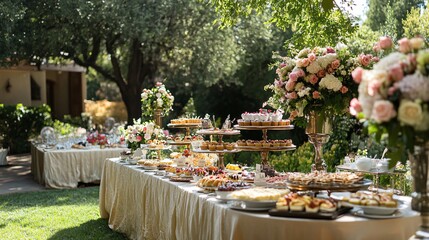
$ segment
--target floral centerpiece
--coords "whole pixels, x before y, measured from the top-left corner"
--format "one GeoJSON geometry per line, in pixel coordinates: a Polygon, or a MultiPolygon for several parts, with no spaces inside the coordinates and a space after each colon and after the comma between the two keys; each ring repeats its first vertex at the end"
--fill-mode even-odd
{"type": "Polygon", "coordinates": [[[279,60],[276,72],[278,77],[273,84],[265,86],[265,90],[270,90],[275,94],[265,103],[277,109],[282,109],[290,113],[290,118],[295,120],[296,124],[300,126],[305,126],[305,116],[313,110],[335,113],[345,112],[351,99],[357,91],[357,86],[353,81],[351,74],[354,69],[358,67],[369,67],[377,58],[370,55],[361,54],[357,57],[353,57],[348,49],[346,45],[339,45],[335,48],[330,47],[324,48],[317,47],[312,49],[308,48],[302,49],[294,58],[273,56],[279,60]]]}
{"type": "Polygon", "coordinates": [[[425,45],[423,38],[417,38],[407,39],[405,38],[398,41],[399,44],[398,51],[394,51],[383,58],[370,70],[356,69],[353,73],[353,78],[359,85],[359,97],[351,100],[350,105],[350,113],[357,116],[359,118],[368,120],[369,128],[369,133],[375,133],[379,141],[384,133],[388,134],[387,142],[389,149],[388,156],[392,159],[391,166],[401,159],[403,163],[408,157],[408,152],[413,153],[416,140],[427,142],[429,138],[429,49],[423,49],[425,45]]]}
{"type": "Polygon", "coordinates": [[[160,109],[165,116],[171,109],[172,111],[172,107],[174,100],[174,96],[170,92],[170,91],[166,89],[165,85],[159,82],[157,82],[155,87],[151,89],[143,89],[141,96],[142,106],[142,116],[153,117],[156,109],[160,109]]]}
{"type": "Polygon", "coordinates": [[[153,121],[141,123],[140,120],[136,120],[133,125],[129,125],[124,131],[124,139],[128,147],[133,151],[139,148],[141,144],[145,144],[156,139],[160,140],[165,138],[164,131],[157,125],[153,121]]]}

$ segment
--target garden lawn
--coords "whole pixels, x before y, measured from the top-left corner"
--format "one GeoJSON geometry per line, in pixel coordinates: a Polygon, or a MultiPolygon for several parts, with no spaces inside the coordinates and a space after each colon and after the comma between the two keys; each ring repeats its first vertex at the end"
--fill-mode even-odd
{"type": "Polygon", "coordinates": [[[66,190],[52,190],[36,192],[11,194],[0,195],[0,239],[87,239],[126,239],[126,237],[120,233],[112,231],[109,227],[106,219],[101,219],[99,215],[99,186],[66,190]]]}

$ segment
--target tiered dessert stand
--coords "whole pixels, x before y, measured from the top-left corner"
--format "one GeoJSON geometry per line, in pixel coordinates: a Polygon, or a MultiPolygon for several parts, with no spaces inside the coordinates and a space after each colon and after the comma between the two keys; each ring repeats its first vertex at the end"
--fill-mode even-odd
{"type": "MultiPolygon", "coordinates": [[[[217,136],[218,136],[218,142],[219,144],[223,144],[223,137],[226,136],[230,136],[239,135],[241,131],[235,130],[225,130],[227,131],[221,130],[211,130],[201,129],[203,130],[198,130],[196,133],[200,135],[217,136]]],[[[229,150],[209,150],[193,149],[192,151],[196,153],[212,153],[217,154],[219,158],[218,161],[218,166],[221,170],[225,168],[224,161],[224,155],[228,153],[236,153],[241,151],[237,149],[229,150]]]]}
{"type": "MultiPolygon", "coordinates": [[[[289,145],[291,146],[268,147],[264,147],[242,146],[237,146],[237,149],[244,151],[252,151],[259,152],[261,153],[262,165],[269,165],[268,158],[268,153],[270,152],[281,151],[288,151],[295,150],[297,146],[293,145],[289,145]]],[[[268,140],[267,132],[270,130],[270,131],[275,130],[279,131],[290,130],[294,129],[294,125],[290,125],[268,126],[244,126],[236,125],[235,124],[234,129],[239,130],[257,130],[262,131],[263,135],[263,140],[266,141],[268,140]]]]}
{"type": "Polygon", "coordinates": [[[143,150],[152,151],[156,151],[157,153],[157,157],[158,161],[161,160],[162,160],[162,154],[161,156],[162,151],[167,150],[171,150],[171,146],[167,145],[165,145],[161,147],[149,147],[149,145],[146,145],[142,147],[143,150]]]}
{"type": "MultiPolygon", "coordinates": [[[[185,138],[188,136],[190,136],[191,129],[196,129],[201,127],[201,124],[199,123],[190,123],[176,124],[170,123],[166,126],[170,128],[185,129],[185,138]]],[[[175,142],[177,141],[169,141],[168,144],[170,145],[183,146],[187,146],[191,145],[191,142],[189,141],[175,142]]]]}

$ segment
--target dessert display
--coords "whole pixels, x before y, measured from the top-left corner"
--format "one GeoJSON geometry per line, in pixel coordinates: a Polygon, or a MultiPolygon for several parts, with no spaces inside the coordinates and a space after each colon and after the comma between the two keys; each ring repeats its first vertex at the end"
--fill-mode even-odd
{"type": "Polygon", "coordinates": [[[168,167],[172,165],[174,162],[170,159],[163,159],[159,161],[158,170],[164,170],[168,167]]]}
{"type": "Polygon", "coordinates": [[[263,148],[275,150],[276,149],[281,149],[289,147],[296,147],[292,144],[292,140],[288,139],[283,139],[285,140],[239,140],[236,142],[238,150],[239,149],[249,149],[247,150],[255,149],[257,150],[263,148]]]}
{"type": "Polygon", "coordinates": [[[285,188],[287,187],[286,180],[288,179],[288,175],[282,175],[284,176],[279,176],[267,177],[266,179],[267,187],[276,188],[285,188]]]}
{"type": "Polygon", "coordinates": [[[202,141],[204,140],[202,136],[198,135],[194,136],[188,136],[190,135],[184,136],[180,136],[180,135],[178,136],[171,136],[167,137],[168,142],[169,144],[174,143],[191,143],[193,141],[202,141]]]}
{"type": "Polygon", "coordinates": [[[242,171],[242,167],[240,165],[236,164],[229,164],[231,163],[227,164],[225,168],[228,172],[232,172],[237,173],[242,171]]]}
{"type": "Polygon", "coordinates": [[[289,126],[290,124],[290,120],[288,119],[284,120],[282,119],[283,115],[283,112],[278,110],[274,112],[264,109],[260,109],[259,112],[250,113],[246,112],[240,115],[243,118],[238,120],[238,126],[266,126],[264,127],[271,126],[289,126]]]}
{"type": "Polygon", "coordinates": [[[398,205],[398,201],[393,198],[393,194],[391,193],[383,193],[363,192],[360,191],[355,193],[351,193],[350,197],[343,198],[342,201],[345,202],[355,205],[370,206],[387,207],[392,208],[396,208],[398,205]]]}
{"type": "Polygon", "coordinates": [[[138,165],[143,166],[143,168],[148,169],[157,169],[157,168],[159,164],[160,163],[156,160],[142,159],[137,162],[138,165]]]}
{"type": "Polygon", "coordinates": [[[282,196],[289,193],[290,191],[286,189],[281,189],[265,188],[255,187],[257,188],[252,188],[235,191],[229,195],[232,199],[242,200],[253,201],[276,201],[282,196]]]}
{"type": "Polygon", "coordinates": [[[202,188],[205,189],[215,189],[222,185],[223,185],[229,180],[227,176],[223,175],[212,175],[204,177],[198,181],[197,186],[202,188]]]}
{"type": "Polygon", "coordinates": [[[196,124],[200,124],[202,123],[202,119],[195,117],[197,118],[183,118],[173,119],[169,122],[172,124],[179,125],[191,124],[195,125],[196,124]]]}
{"type": "Polygon", "coordinates": [[[163,140],[153,139],[155,140],[149,140],[147,141],[148,145],[149,148],[154,149],[163,149],[165,145],[166,142],[163,140]]]}
{"type": "Polygon", "coordinates": [[[291,193],[279,198],[276,204],[276,209],[280,210],[293,211],[303,211],[311,213],[316,213],[320,211],[323,212],[333,212],[337,210],[338,204],[332,199],[328,199],[316,198],[304,195],[305,196],[301,196],[296,193],[291,193]]]}
{"type": "Polygon", "coordinates": [[[358,182],[362,180],[364,175],[359,173],[341,172],[331,173],[315,171],[310,173],[301,173],[297,172],[289,174],[288,179],[289,182],[294,183],[308,184],[312,183],[327,184],[333,183],[350,184],[358,182]]]}
{"type": "Polygon", "coordinates": [[[236,146],[234,143],[223,142],[205,141],[199,145],[199,148],[193,145],[193,149],[199,151],[197,150],[216,151],[231,151],[235,150],[236,146]]]}
{"type": "Polygon", "coordinates": [[[196,132],[197,134],[208,135],[236,135],[240,134],[240,132],[239,130],[235,130],[231,128],[227,129],[211,128],[209,129],[203,129],[199,130],[196,132]]]}

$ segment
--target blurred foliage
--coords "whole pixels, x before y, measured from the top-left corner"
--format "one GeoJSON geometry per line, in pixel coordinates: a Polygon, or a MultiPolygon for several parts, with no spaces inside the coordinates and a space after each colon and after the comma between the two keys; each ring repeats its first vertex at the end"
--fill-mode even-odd
{"type": "Polygon", "coordinates": [[[271,165],[278,171],[283,172],[310,172],[314,157],[314,149],[312,143],[306,142],[295,150],[296,151],[285,152],[278,155],[273,155],[275,154],[270,155],[270,159],[271,165]]]}
{"type": "Polygon", "coordinates": [[[412,8],[419,8],[424,5],[424,0],[409,0],[405,1],[389,0],[369,0],[368,3],[369,7],[366,20],[364,24],[368,25],[372,30],[376,31],[380,31],[383,35],[387,35],[391,37],[395,40],[403,37],[404,33],[403,22],[407,17],[408,12],[410,12],[412,8]]]}
{"type": "Polygon", "coordinates": [[[411,38],[417,36],[423,36],[426,40],[429,36],[429,9],[428,11],[429,1],[428,4],[422,13],[420,8],[414,8],[408,13],[407,18],[403,20],[404,36],[404,37],[411,38]]]}
{"type": "Polygon", "coordinates": [[[58,120],[55,120],[53,123],[53,127],[56,133],[57,133],[64,136],[73,133],[75,131],[76,127],[68,123],[62,122],[58,120]]]}
{"type": "Polygon", "coordinates": [[[11,154],[24,153],[29,152],[30,146],[29,139],[36,137],[44,126],[49,126],[53,123],[50,114],[51,108],[47,105],[43,105],[39,107],[28,107],[21,104],[18,104],[14,106],[5,106],[4,104],[0,104],[0,136],[2,136],[2,144],[4,148],[9,148],[11,154]]]}
{"type": "Polygon", "coordinates": [[[72,126],[85,128],[86,129],[91,129],[92,127],[92,117],[88,114],[84,112],[85,113],[81,113],[81,116],[79,116],[73,117],[69,115],[65,115],[62,120],[65,123],[71,124],[72,126]]]}
{"type": "Polygon", "coordinates": [[[358,28],[356,32],[353,33],[350,37],[345,39],[344,42],[349,48],[352,54],[357,55],[361,54],[362,53],[368,54],[373,52],[373,47],[375,43],[379,41],[379,38],[383,35],[378,31],[373,31],[370,27],[366,25],[363,25],[358,28]]]}

